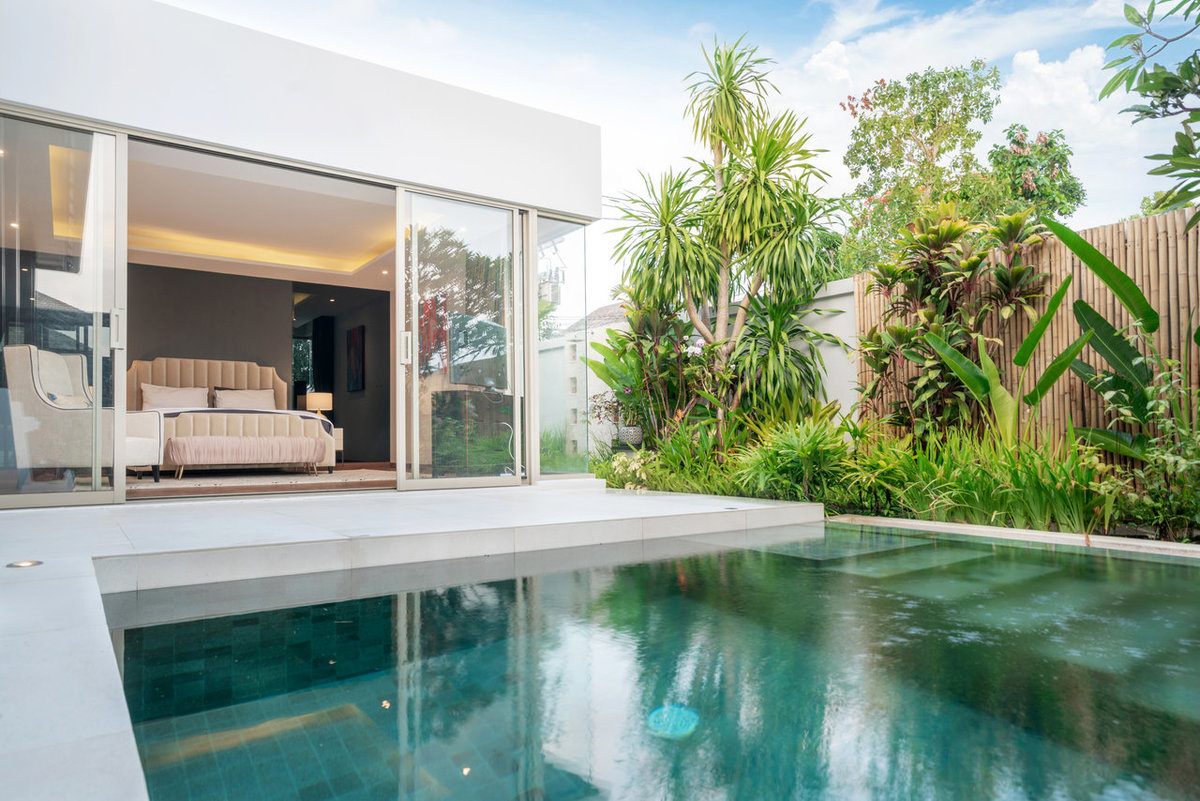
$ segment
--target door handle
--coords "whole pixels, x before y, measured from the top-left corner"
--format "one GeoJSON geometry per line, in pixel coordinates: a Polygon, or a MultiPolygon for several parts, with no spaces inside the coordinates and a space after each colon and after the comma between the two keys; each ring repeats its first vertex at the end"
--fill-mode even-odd
{"type": "Polygon", "coordinates": [[[400,340],[400,363],[404,365],[411,365],[413,360],[413,340],[411,332],[402,332],[400,340]]]}
{"type": "Polygon", "coordinates": [[[126,330],[124,317],[125,311],[117,308],[110,311],[110,323],[109,346],[111,350],[124,350],[126,347],[125,336],[126,338],[126,330]]]}

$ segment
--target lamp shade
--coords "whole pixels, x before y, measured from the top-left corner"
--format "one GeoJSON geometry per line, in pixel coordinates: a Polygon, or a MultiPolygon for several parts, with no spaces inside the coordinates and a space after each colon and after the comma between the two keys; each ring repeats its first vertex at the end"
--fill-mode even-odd
{"type": "Polygon", "coordinates": [[[333,409],[333,398],[332,393],[326,392],[310,392],[305,395],[305,408],[309,411],[328,411],[333,409]]]}

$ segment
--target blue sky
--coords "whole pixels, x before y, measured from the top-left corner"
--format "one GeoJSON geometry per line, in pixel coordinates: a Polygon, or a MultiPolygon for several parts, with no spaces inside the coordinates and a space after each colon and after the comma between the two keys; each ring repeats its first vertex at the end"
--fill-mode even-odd
{"type": "MultiPolygon", "coordinates": [[[[681,113],[685,104],[684,76],[701,65],[700,44],[743,35],[776,61],[772,77],[781,91],[772,104],[808,118],[815,146],[827,149],[822,165],[831,175],[828,191],[840,194],[852,185],[841,164],[852,121],[836,105],[847,94],[858,93],[878,77],[895,78],[925,67],[960,64],[981,56],[1000,68],[1004,83],[995,118],[986,128],[981,150],[998,140],[1007,124],[1021,121],[1034,130],[1062,128],[1076,153],[1074,165],[1088,193],[1088,203],[1071,221],[1079,227],[1107,223],[1134,212],[1143,196],[1164,184],[1147,176],[1144,155],[1168,146],[1171,126],[1142,123],[1135,127],[1119,110],[1130,102],[1125,98],[1095,99],[1103,81],[1104,44],[1126,29],[1120,0],[977,0],[973,2],[864,0],[726,3],[704,1],[663,3],[520,0],[499,3],[380,0],[170,0],[175,5],[393,67],[598,123],[603,128],[603,187],[607,196],[639,187],[638,171],[657,172],[696,152],[681,113]]],[[[588,250],[594,277],[593,297],[615,281],[616,268],[607,262],[612,237],[598,232],[588,250]]]]}

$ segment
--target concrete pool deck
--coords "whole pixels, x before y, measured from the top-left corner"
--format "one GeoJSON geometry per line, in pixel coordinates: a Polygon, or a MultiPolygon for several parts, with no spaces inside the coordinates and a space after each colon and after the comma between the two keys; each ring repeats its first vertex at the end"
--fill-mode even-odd
{"type": "Polygon", "coordinates": [[[821,505],[717,497],[605,490],[599,481],[565,479],[521,488],[325,494],[134,503],[115,507],[54,508],[0,512],[0,564],[37,559],[44,564],[28,569],[0,569],[0,786],[5,800],[141,801],[147,795],[101,594],[486,556],[529,554],[555,549],[622,543],[634,559],[640,542],[646,554],[659,553],[658,540],[821,521],[821,505]]]}

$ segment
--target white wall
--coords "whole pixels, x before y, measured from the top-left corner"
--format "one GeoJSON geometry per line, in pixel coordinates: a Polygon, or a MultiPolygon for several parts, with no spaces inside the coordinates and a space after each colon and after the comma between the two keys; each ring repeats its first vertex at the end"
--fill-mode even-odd
{"type": "Polygon", "coordinates": [[[0,100],[163,134],[595,219],[600,216],[600,132],[596,126],[300,44],[148,0],[0,0],[0,100]]]}
{"type": "Polygon", "coordinates": [[[843,413],[848,413],[858,398],[858,376],[854,350],[857,346],[854,288],[854,278],[848,278],[830,283],[814,302],[812,307],[829,310],[838,310],[838,314],[811,315],[805,319],[813,328],[839,336],[852,349],[848,352],[834,345],[822,344],[820,348],[826,367],[826,378],[825,387],[828,400],[840,402],[843,413]]]}

